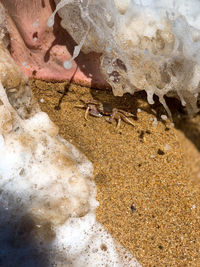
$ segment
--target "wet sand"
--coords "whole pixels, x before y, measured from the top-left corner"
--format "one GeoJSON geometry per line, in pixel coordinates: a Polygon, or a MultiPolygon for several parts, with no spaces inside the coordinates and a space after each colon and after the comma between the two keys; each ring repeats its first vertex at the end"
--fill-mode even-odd
{"type": "Polygon", "coordinates": [[[135,96],[114,97],[111,92],[92,89],[64,83],[49,83],[41,81],[31,81],[32,89],[40,104],[41,109],[49,114],[50,118],[59,126],[61,136],[70,141],[80,149],[94,164],[94,177],[97,187],[97,199],[100,204],[97,210],[97,218],[112,235],[132,253],[143,266],[200,266],[200,145],[200,115],[192,119],[186,117],[183,110],[177,101],[173,100],[169,102],[174,116],[175,128],[171,126],[170,120],[162,121],[159,117],[166,112],[158,102],[151,107],[147,104],[145,94],[140,93],[135,96]],[[88,115],[88,121],[84,119],[85,110],[75,107],[82,104],[79,99],[87,101],[94,99],[107,103],[113,108],[117,108],[131,112],[136,116],[132,119],[134,126],[122,122],[119,131],[116,130],[116,123],[111,124],[106,121],[106,117],[96,118],[88,115]],[[141,112],[136,111],[141,108],[141,112]]]}

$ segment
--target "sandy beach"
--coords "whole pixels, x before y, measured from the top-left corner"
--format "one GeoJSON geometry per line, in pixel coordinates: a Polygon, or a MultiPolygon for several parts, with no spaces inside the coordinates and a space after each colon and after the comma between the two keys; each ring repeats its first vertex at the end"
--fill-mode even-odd
{"type": "Polygon", "coordinates": [[[132,96],[128,94],[122,97],[114,97],[111,91],[97,90],[66,83],[49,83],[37,80],[31,80],[31,86],[34,94],[40,104],[41,110],[47,112],[53,122],[59,126],[61,136],[71,142],[85,154],[94,165],[94,177],[97,188],[97,199],[100,204],[96,214],[99,221],[118,241],[132,253],[143,266],[182,266],[200,266],[200,161],[200,115],[189,119],[185,114],[184,110],[176,100],[169,99],[168,102],[172,112],[175,127],[172,126],[170,121],[161,120],[161,115],[166,115],[164,108],[157,102],[152,107],[147,103],[145,93],[139,93],[132,96]],[[88,115],[88,121],[84,118],[85,110],[75,106],[83,104],[79,100],[89,101],[93,99],[107,103],[113,108],[117,108],[130,112],[135,115],[131,119],[135,126],[122,122],[119,130],[117,131],[115,121],[112,125],[106,121],[106,117],[96,118],[88,115]]]}

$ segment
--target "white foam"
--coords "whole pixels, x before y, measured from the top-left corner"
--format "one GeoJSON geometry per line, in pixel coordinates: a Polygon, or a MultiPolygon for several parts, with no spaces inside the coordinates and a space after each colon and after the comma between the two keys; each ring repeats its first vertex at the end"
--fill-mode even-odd
{"type": "Polygon", "coordinates": [[[153,104],[153,95],[156,94],[171,118],[171,114],[164,98],[165,94],[176,96],[180,98],[182,105],[186,105],[189,114],[193,114],[198,111],[196,104],[200,89],[200,55],[200,2],[197,0],[186,1],[188,0],[169,1],[163,0],[128,0],[124,1],[114,0],[83,1],[71,0],[55,0],[57,7],[50,19],[52,25],[56,11],[62,18],[61,24],[71,35],[78,45],[75,48],[71,61],[77,56],[81,49],[86,53],[93,51],[102,53],[101,60],[101,70],[107,81],[112,87],[114,94],[120,96],[127,92],[132,94],[136,91],[144,89],[147,93],[148,103],[153,104]]]}
{"type": "Polygon", "coordinates": [[[92,163],[76,148],[58,135],[58,129],[45,113],[40,111],[31,93],[27,78],[22,73],[14,62],[1,42],[1,26],[0,29],[0,258],[2,266],[71,266],[75,267],[112,266],[140,266],[131,254],[117,243],[113,239],[96,220],[95,211],[98,204],[96,200],[96,187],[92,178],[93,168],[92,163]]]}
{"type": "Polygon", "coordinates": [[[167,116],[163,114],[162,113],[161,118],[162,120],[166,121],[167,120],[167,116]]]}
{"type": "Polygon", "coordinates": [[[57,239],[55,239],[55,246],[58,246],[58,250],[62,251],[67,248],[67,252],[66,252],[68,260],[72,262],[72,266],[76,267],[94,266],[98,267],[103,266],[136,266],[140,266],[130,253],[121,246],[114,241],[110,234],[107,233],[101,224],[97,223],[93,214],[87,214],[84,218],[76,219],[70,219],[57,233],[57,239]],[[62,237],[71,235],[71,240],[62,237]],[[59,241],[62,240],[62,242],[59,241]]]}
{"type": "Polygon", "coordinates": [[[1,112],[4,127],[1,128],[0,143],[0,186],[1,192],[0,196],[1,210],[0,228],[4,230],[0,232],[0,255],[3,260],[3,264],[9,264],[12,260],[12,264],[26,266],[35,262],[40,265],[46,255],[51,264],[55,263],[59,265],[79,267],[92,266],[140,266],[131,254],[116,243],[113,239],[96,220],[95,211],[98,204],[95,199],[96,193],[95,185],[91,178],[93,170],[92,164],[70,143],[58,136],[58,129],[50,120],[46,113],[40,112],[23,121],[16,113],[9,103],[2,85],[0,85],[0,99],[6,116],[1,112]],[[34,248],[38,250],[40,256],[35,257],[34,252],[28,245],[29,251],[24,247],[26,240],[34,236],[34,248]],[[14,225],[17,225],[16,234],[13,242],[19,243],[17,250],[9,244],[14,225]],[[11,127],[5,127],[8,122],[9,126],[12,120],[11,127]],[[25,240],[21,240],[21,231],[25,240]],[[8,223],[12,222],[8,230],[8,223]],[[23,261],[21,261],[21,255],[23,255],[23,261]],[[14,258],[9,256],[14,254],[14,258]]]}

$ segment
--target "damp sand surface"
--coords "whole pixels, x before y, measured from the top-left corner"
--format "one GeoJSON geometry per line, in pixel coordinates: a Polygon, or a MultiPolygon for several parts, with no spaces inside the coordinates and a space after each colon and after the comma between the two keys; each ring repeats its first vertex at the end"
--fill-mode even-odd
{"type": "Polygon", "coordinates": [[[200,266],[200,141],[200,115],[191,119],[186,116],[178,101],[170,99],[168,102],[174,116],[175,127],[172,126],[169,120],[162,120],[161,115],[167,114],[159,102],[150,107],[146,101],[146,95],[141,93],[134,96],[126,95],[122,97],[114,97],[110,91],[95,90],[75,85],[69,85],[65,83],[49,83],[37,80],[31,82],[32,89],[40,104],[41,109],[47,113],[55,124],[59,126],[61,136],[75,145],[91,160],[94,166],[94,177],[97,187],[97,199],[100,204],[97,210],[97,218],[110,233],[125,247],[132,253],[143,266],[200,266]],[[75,106],[84,104],[79,100],[88,101],[93,99],[106,103],[111,107],[121,109],[133,113],[132,121],[134,126],[122,122],[118,131],[116,127],[116,121],[112,124],[106,121],[106,116],[99,118],[88,116],[88,121],[84,118],[85,110],[75,106]]]}

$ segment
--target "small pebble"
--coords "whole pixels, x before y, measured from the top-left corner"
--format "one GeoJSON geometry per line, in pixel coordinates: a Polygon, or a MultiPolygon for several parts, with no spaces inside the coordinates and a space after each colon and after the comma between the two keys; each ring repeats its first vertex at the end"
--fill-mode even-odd
{"type": "Polygon", "coordinates": [[[165,144],[164,149],[164,151],[169,151],[171,148],[171,146],[167,144],[165,144]]]}
{"type": "Polygon", "coordinates": [[[160,149],[158,149],[157,153],[160,155],[164,155],[165,154],[164,151],[163,151],[160,149]]]}
{"type": "Polygon", "coordinates": [[[130,205],[132,206],[130,207],[132,212],[136,212],[136,207],[134,205],[130,205]]]}
{"type": "Polygon", "coordinates": [[[41,103],[44,103],[44,99],[42,97],[40,100],[41,103]]]}
{"type": "Polygon", "coordinates": [[[139,138],[142,139],[143,139],[145,132],[142,130],[140,133],[139,138]]]}
{"type": "Polygon", "coordinates": [[[142,111],[139,107],[137,110],[138,113],[142,111]]]}

